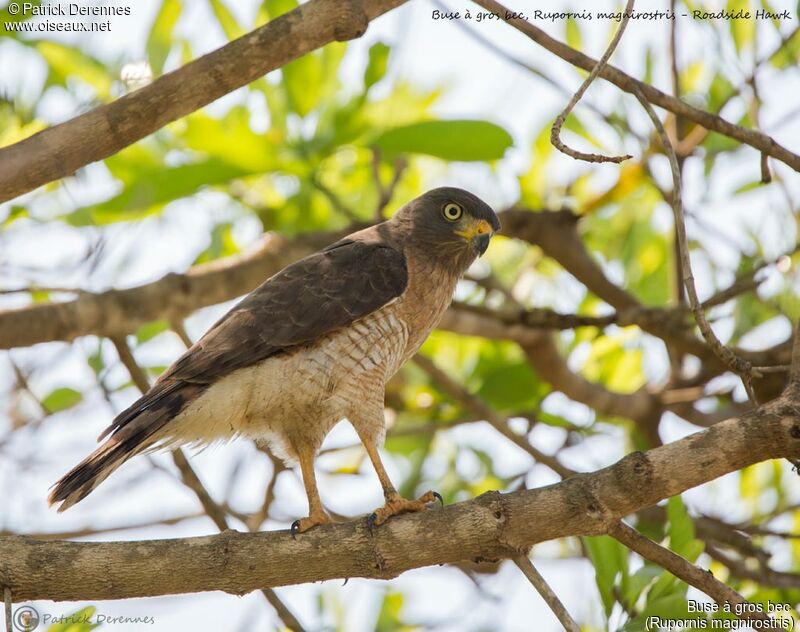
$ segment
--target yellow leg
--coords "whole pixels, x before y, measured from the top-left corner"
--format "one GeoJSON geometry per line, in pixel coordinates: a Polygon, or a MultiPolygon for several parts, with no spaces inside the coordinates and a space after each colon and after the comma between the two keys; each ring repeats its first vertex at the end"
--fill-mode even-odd
{"type": "Polygon", "coordinates": [[[314,457],[313,453],[304,452],[298,455],[303,480],[308,499],[309,509],[309,516],[295,521],[291,527],[292,534],[305,532],[312,527],[321,524],[326,524],[331,522],[330,518],[325,511],[322,505],[316,483],[314,468],[314,457]]]}
{"type": "Polygon", "coordinates": [[[386,502],[384,506],[378,509],[368,517],[368,526],[379,525],[395,515],[420,511],[425,508],[427,504],[436,500],[443,501],[438,492],[428,491],[416,500],[411,500],[401,497],[395,489],[383,465],[376,446],[362,435],[361,438],[382,486],[386,502]]]}

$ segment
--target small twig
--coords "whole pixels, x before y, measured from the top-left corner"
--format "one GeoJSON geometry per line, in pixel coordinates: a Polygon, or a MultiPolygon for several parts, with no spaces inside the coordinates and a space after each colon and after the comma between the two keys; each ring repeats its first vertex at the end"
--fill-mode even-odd
{"type": "Polygon", "coordinates": [[[562,152],[576,159],[596,163],[605,162],[620,163],[631,158],[631,155],[607,156],[599,154],[581,152],[568,147],[560,138],[561,129],[572,110],[591,84],[603,69],[616,48],[627,25],[635,0],[628,0],[619,28],[605,52],[583,83],[556,119],[551,130],[551,143],[562,152]]]}
{"type": "Polygon", "coordinates": [[[644,558],[662,567],[678,578],[709,596],[721,605],[727,603],[733,606],[740,606],[742,610],[740,617],[749,621],[768,621],[772,620],[763,612],[755,611],[752,605],[741,595],[715,578],[712,573],[701,569],[677,554],[644,536],[624,522],[620,520],[610,523],[608,530],[608,534],[644,558]]]}
{"type": "Polygon", "coordinates": [[[381,181],[380,175],[381,153],[378,148],[373,148],[372,165],[373,176],[378,193],[379,198],[374,215],[374,222],[377,223],[384,221],[383,213],[386,207],[391,200],[401,177],[408,165],[407,161],[403,158],[399,157],[395,160],[393,177],[388,187],[384,187],[381,181]]]}
{"type": "Polygon", "coordinates": [[[12,621],[12,593],[10,587],[4,585],[3,589],[4,595],[5,616],[6,632],[13,632],[12,621]]]}
{"type": "Polygon", "coordinates": [[[40,287],[35,285],[27,287],[4,289],[0,289],[0,295],[16,294],[21,293],[27,293],[32,294],[37,292],[48,293],[56,293],[81,294],[87,293],[82,288],[70,288],[50,287],[44,286],[40,287]]]}
{"type": "Polygon", "coordinates": [[[177,319],[170,322],[170,326],[174,333],[180,338],[182,342],[187,348],[191,347],[193,343],[187,332],[184,324],[182,320],[177,319]]]}
{"type": "Polygon", "coordinates": [[[653,107],[644,97],[637,88],[634,93],[654,125],[670,164],[673,181],[673,190],[670,201],[673,211],[680,256],[683,280],[687,291],[691,309],[702,335],[716,356],[731,370],[740,376],[749,398],[753,404],[758,405],[752,383],[752,377],[760,377],[760,374],[754,372],[750,362],[738,356],[719,340],[708,322],[698,297],[690,259],[682,200],[682,181],[676,154],[664,128],[653,107]]]}
{"type": "Polygon", "coordinates": [[[273,472],[270,480],[266,487],[264,494],[264,499],[259,509],[250,516],[246,522],[247,526],[250,531],[257,531],[267,518],[269,514],[270,509],[275,497],[275,491],[278,475],[282,472],[288,470],[281,460],[277,458],[265,448],[259,448],[270,460],[273,466],[273,472]]]}
{"type": "Polygon", "coordinates": [[[348,218],[352,222],[356,223],[361,221],[356,213],[350,208],[329,188],[316,176],[312,179],[312,183],[329,201],[336,211],[348,218]]]}
{"type": "Polygon", "coordinates": [[[778,365],[774,366],[761,366],[753,367],[752,371],[764,374],[773,373],[777,373],[790,372],[792,366],[788,365],[778,365]]]}
{"type": "Polygon", "coordinates": [[[759,570],[752,568],[743,560],[733,557],[711,543],[706,542],[705,551],[711,558],[726,567],[732,576],[745,580],[751,580],[765,587],[770,587],[782,589],[795,589],[800,588],[800,575],[789,572],[777,571],[765,564],[760,559],[759,570]]]}
{"type": "Polygon", "coordinates": [[[442,370],[437,367],[433,361],[418,352],[413,358],[413,362],[429,375],[434,382],[447,394],[479,417],[486,420],[497,431],[530,455],[538,462],[548,467],[564,479],[573,476],[577,473],[560,463],[556,457],[543,453],[536,448],[523,436],[517,434],[508,427],[508,420],[499,415],[482,400],[465,389],[442,370]]]}
{"type": "Polygon", "coordinates": [[[800,320],[798,320],[798,324],[795,328],[793,345],[792,346],[791,365],[789,379],[790,387],[795,390],[800,390],[800,320]]]}
{"type": "Polygon", "coordinates": [[[120,360],[128,371],[131,378],[138,389],[142,394],[146,393],[150,388],[150,384],[146,374],[136,361],[131,349],[124,336],[113,336],[111,340],[116,350],[120,360]]]}
{"type": "Polygon", "coordinates": [[[512,559],[530,582],[536,589],[558,619],[562,626],[569,632],[580,632],[580,626],[576,623],[557,596],[527,556],[523,555],[516,555],[512,559]]]}
{"type": "Polygon", "coordinates": [[[180,474],[181,482],[193,492],[200,502],[205,512],[221,532],[229,528],[224,509],[213,500],[209,493],[205,488],[183,452],[180,448],[171,452],[172,459],[180,474]]]}

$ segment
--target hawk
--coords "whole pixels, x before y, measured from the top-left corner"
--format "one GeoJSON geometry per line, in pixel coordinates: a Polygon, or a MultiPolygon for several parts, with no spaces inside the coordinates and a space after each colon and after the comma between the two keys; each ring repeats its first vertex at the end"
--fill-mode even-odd
{"type": "Polygon", "coordinates": [[[390,220],[354,233],[276,273],[236,305],[159,377],[150,390],[115,418],[97,439],[106,441],[56,483],[48,500],[62,511],[83,499],[115,469],[137,453],[184,444],[201,445],[241,435],[266,442],[274,453],[289,463],[299,463],[308,500],[309,515],[291,525],[297,533],[330,521],[318,494],[313,461],[327,433],[344,418],[354,427],[376,471],[385,496],[385,505],[370,516],[370,524],[379,525],[393,515],[420,510],[439,495],[430,491],[414,501],[400,497],[382,464],[378,449],[385,437],[384,399],[386,382],[421,346],[450,303],[458,280],[478,256],[483,254],[500,225],[496,212],[476,196],[461,189],[445,187],[431,190],[402,207],[390,220]]]}

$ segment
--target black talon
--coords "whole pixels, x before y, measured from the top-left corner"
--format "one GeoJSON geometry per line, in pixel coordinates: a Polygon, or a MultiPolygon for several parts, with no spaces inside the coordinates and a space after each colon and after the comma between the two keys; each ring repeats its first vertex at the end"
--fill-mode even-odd
{"type": "Polygon", "coordinates": [[[291,524],[290,531],[293,539],[296,539],[297,530],[299,529],[300,524],[300,520],[296,520],[291,524]]]}
{"type": "Polygon", "coordinates": [[[375,521],[377,518],[377,514],[374,512],[368,516],[367,519],[367,527],[371,534],[373,529],[375,521]]]}
{"type": "Polygon", "coordinates": [[[443,507],[444,505],[442,496],[438,493],[438,492],[434,491],[432,492],[434,497],[439,500],[441,506],[443,507]]]}

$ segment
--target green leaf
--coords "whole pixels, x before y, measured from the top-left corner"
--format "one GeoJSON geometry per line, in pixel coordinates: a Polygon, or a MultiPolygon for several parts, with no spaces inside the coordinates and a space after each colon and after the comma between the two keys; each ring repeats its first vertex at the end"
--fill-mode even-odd
{"type": "Polygon", "coordinates": [[[568,16],[565,22],[565,37],[568,45],[573,48],[578,50],[582,49],[582,40],[580,28],[576,20],[572,17],[568,16]]]}
{"type": "Polygon", "coordinates": [[[265,0],[263,4],[263,10],[266,14],[269,20],[273,20],[282,15],[294,9],[298,6],[297,0],[265,0]]]}
{"type": "Polygon", "coordinates": [[[390,47],[380,42],[370,47],[368,55],[368,63],[365,70],[364,79],[365,90],[367,90],[383,78],[387,70],[390,47]]]}
{"type": "Polygon", "coordinates": [[[210,0],[212,10],[226,36],[229,40],[233,40],[243,35],[244,31],[238,23],[236,19],[225,4],[223,0],[210,0]]]}
{"type": "Polygon", "coordinates": [[[100,626],[100,623],[89,623],[91,618],[95,613],[97,609],[93,606],[88,606],[66,616],[62,622],[51,625],[46,632],[88,632],[100,626]]]}
{"type": "Polygon", "coordinates": [[[321,60],[318,53],[312,52],[301,57],[284,66],[282,70],[283,82],[287,95],[290,109],[303,117],[313,110],[320,99],[323,76],[321,60]]]}
{"type": "Polygon", "coordinates": [[[204,263],[239,252],[239,248],[232,236],[233,226],[230,222],[225,222],[217,225],[212,229],[211,242],[208,247],[195,259],[194,265],[204,263]]]}
{"type": "Polygon", "coordinates": [[[448,120],[420,122],[387,130],[375,140],[375,145],[388,154],[413,153],[425,154],[451,161],[489,161],[501,159],[505,152],[514,143],[510,134],[500,126],[485,121],[471,120],[448,120]]]}
{"type": "Polygon", "coordinates": [[[774,66],[780,69],[800,64],[800,31],[795,31],[791,37],[778,49],[774,52],[769,61],[774,66]]]}
{"type": "Polygon", "coordinates": [[[77,77],[95,89],[99,98],[106,100],[111,99],[112,80],[105,67],[101,62],[73,47],[66,46],[52,41],[41,41],[36,44],[36,48],[48,65],[48,83],[65,86],[69,77],[77,77]]]}
{"type": "MultiPolygon", "coordinates": [[[[755,38],[756,28],[756,19],[734,19],[729,21],[730,28],[731,32],[737,52],[740,53],[745,49],[752,46],[755,38]]],[[[750,0],[728,0],[727,7],[728,11],[735,13],[741,10],[751,10],[751,5],[750,0]]]]}
{"type": "Polygon", "coordinates": [[[172,32],[181,12],[182,8],[180,0],[164,0],[154,22],[146,46],[148,61],[155,77],[162,74],[165,61],[172,47],[172,32]]]}
{"type": "Polygon", "coordinates": [[[270,129],[264,135],[255,133],[251,128],[249,110],[242,105],[231,108],[224,118],[220,119],[211,117],[201,112],[192,113],[186,120],[186,126],[180,136],[188,148],[208,155],[209,159],[218,160],[232,166],[241,168],[243,172],[256,173],[267,172],[279,168],[276,156],[276,148],[286,143],[281,131],[270,129]]]}
{"type": "Polygon", "coordinates": [[[48,413],[53,414],[75,406],[81,401],[83,397],[82,393],[69,387],[60,387],[55,389],[44,398],[41,403],[48,413]]]}
{"type": "Polygon", "coordinates": [[[376,632],[395,632],[403,628],[400,614],[403,604],[403,594],[398,592],[387,592],[383,600],[378,616],[375,627],[376,632]]]}
{"type": "Polygon", "coordinates": [[[694,523],[688,513],[680,496],[674,496],[669,499],[667,505],[667,514],[669,522],[668,533],[670,540],[670,548],[675,552],[685,557],[690,543],[695,537],[694,523]]]}
{"type": "Polygon", "coordinates": [[[583,537],[591,562],[594,567],[596,583],[605,608],[606,616],[610,614],[616,599],[613,589],[618,576],[626,583],[628,574],[628,550],[621,544],[609,536],[583,537]]]}
{"type": "Polygon", "coordinates": [[[30,215],[28,209],[25,207],[16,205],[12,205],[8,210],[8,214],[2,223],[2,227],[6,228],[14,222],[19,219],[28,218],[30,215]]]}
{"type": "Polygon", "coordinates": [[[645,71],[643,79],[643,82],[648,84],[652,83],[653,69],[653,58],[654,56],[652,47],[648,46],[645,52],[645,71]]]}
{"type": "Polygon", "coordinates": [[[716,73],[712,81],[708,90],[708,108],[713,112],[719,111],[724,103],[733,95],[736,89],[730,81],[721,73],[716,73]]]}
{"type": "Polygon", "coordinates": [[[194,194],[205,186],[224,184],[235,178],[250,175],[252,171],[214,159],[210,159],[199,163],[169,167],[151,171],[141,171],[138,178],[128,183],[118,195],[98,204],[80,208],[62,217],[66,221],[72,226],[101,225],[123,221],[139,220],[151,215],[159,213],[167,203],[194,194]]]}
{"type": "MultiPolygon", "coordinates": [[[[18,11],[12,14],[8,9],[8,4],[5,9],[0,10],[0,23],[13,22],[21,22],[26,21],[34,17],[33,11],[18,11]]],[[[27,2],[33,7],[38,7],[42,4],[41,0],[35,0],[32,2],[27,2]]],[[[7,31],[3,34],[7,36],[16,34],[14,31],[7,31]]]]}
{"type": "Polygon", "coordinates": [[[146,323],[138,328],[135,334],[138,344],[142,344],[150,340],[161,333],[169,329],[169,323],[165,320],[157,320],[146,323]]]}

